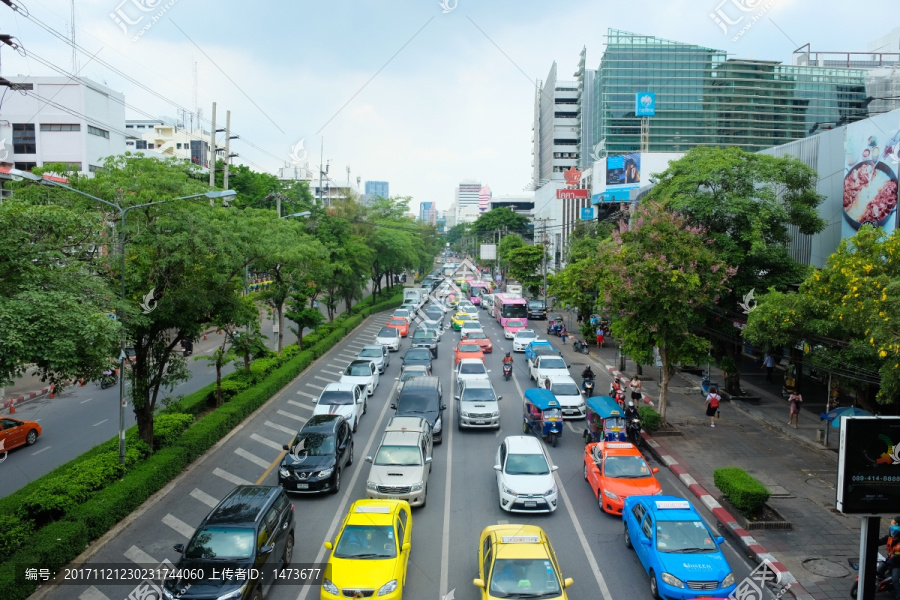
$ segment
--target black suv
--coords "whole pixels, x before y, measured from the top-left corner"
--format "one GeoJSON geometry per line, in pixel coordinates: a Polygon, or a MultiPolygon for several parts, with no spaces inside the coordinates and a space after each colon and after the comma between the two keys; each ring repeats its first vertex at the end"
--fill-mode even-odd
{"type": "Polygon", "coordinates": [[[425,377],[415,377],[405,382],[396,402],[389,406],[396,410],[395,416],[410,416],[426,418],[432,429],[433,442],[439,445],[442,441],[442,416],[447,407],[442,400],[442,387],[438,377],[429,376],[425,377]]]}
{"type": "Polygon", "coordinates": [[[532,299],[527,301],[527,318],[532,319],[542,320],[547,318],[546,305],[543,300],[536,299],[532,299]]]}
{"type": "Polygon", "coordinates": [[[354,448],[350,425],[342,415],[333,414],[312,416],[297,434],[289,445],[283,445],[284,450],[288,450],[279,468],[278,475],[279,484],[287,491],[297,493],[340,492],[341,476],[344,468],[351,465],[353,461],[354,448]]]}
{"type": "Polygon", "coordinates": [[[438,358],[438,335],[436,331],[423,327],[418,327],[413,334],[411,348],[424,348],[430,350],[433,358],[438,358]]]}
{"type": "Polygon", "coordinates": [[[187,545],[178,544],[173,547],[181,554],[174,571],[186,573],[201,573],[201,578],[168,579],[164,586],[163,599],[203,600],[225,598],[239,600],[262,600],[264,592],[268,592],[275,580],[275,571],[291,564],[294,546],[295,522],[294,509],[282,488],[277,486],[242,485],[237,487],[223,499],[201,523],[187,545]],[[222,578],[223,570],[249,569],[257,569],[258,579],[222,578]]]}
{"type": "Polygon", "coordinates": [[[430,371],[432,368],[432,353],[426,348],[412,347],[405,353],[401,367],[401,373],[404,368],[413,365],[421,365],[426,366],[430,371]]]}

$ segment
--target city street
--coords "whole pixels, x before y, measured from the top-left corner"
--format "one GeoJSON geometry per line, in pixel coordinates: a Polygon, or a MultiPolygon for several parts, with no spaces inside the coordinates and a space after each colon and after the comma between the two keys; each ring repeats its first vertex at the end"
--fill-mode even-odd
{"type": "MultiPolygon", "coordinates": [[[[575,584],[566,591],[571,599],[650,598],[648,579],[633,551],[625,549],[622,520],[601,512],[582,474],[583,421],[568,422],[557,448],[547,448],[556,466],[560,498],[558,511],[550,515],[514,515],[500,510],[493,463],[501,438],[510,435],[521,435],[522,391],[531,386],[522,353],[515,354],[515,378],[503,382],[500,363],[511,345],[496,322],[482,310],[481,321],[494,342],[494,352],[485,358],[497,393],[501,395],[501,431],[458,431],[453,403],[452,350],[460,334],[447,330],[442,341],[434,372],[442,379],[444,404],[444,444],[435,447],[427,506],[413,511],[412,545],[405,596],[413,600],[449,597],[462,600],[480,597],[471,580],[475,577],[478,535],[485,526],[501,523],[538,524],[547,532],[558,556],[563,577],[574,577],[575,584]]],[[[282,447],[312,414],[313,402],[328,381],[338,381],[340,372],[364,344],[370,343],[389,315],[375,315],[318,361],[143,507],[91,549],[90,565],[155,565],[165,560],[178,561],[172,545],[186,542],[196,526],[216,503],[236,485],[250,483],[277,485],[277,467],[283,454],[282,447]]],[[[404,339],[373,397],[354,437],[354,463],[343,476],[343,487],[338,495],[292,497],[297,525],[294,566],[326,562],[328,555],[321,543],[332,539],[351,502],[364,497],[368,465],[363,459],[372,453],[392,412],[388,405],[395,395],[401,360],[410,342],[404,339]]],[[[37,599],[119,600],[128,597],[135,585],[68,586],[38,592],[37,599]]],[[[303,600],[319,598],[318,586],[280,585],[267,595],[267,600],[303,600]]],[[[752,567],[726,538],[723,550],[739,582],[752,567]]],[[[665,493],[691,498],[688,492],[665,467],[657,475],[665,493]]],[[[715,531],[715,520],[698,502],[694,503],[715,531]]],[[[585,364],[574,360],[569,369],[576,377],[585,364]]],[[[599,389],[606,389],[607,377],[597,368],[599,389]]],[[[542,335],[546,322],[536,322],[533,327],[542,335]]]]}

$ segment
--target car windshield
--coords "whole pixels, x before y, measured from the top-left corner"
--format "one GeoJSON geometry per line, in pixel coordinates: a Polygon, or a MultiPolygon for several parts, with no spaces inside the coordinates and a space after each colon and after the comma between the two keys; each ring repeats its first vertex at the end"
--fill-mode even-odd
{"type": "Polygon", "coordinates": [[[206,527],[196,532],[185,552],[185,557],[192,559],[239,558],[249,558],[253,556],[254,550],[254,533],[252,529],[221,527],[206,527]]]}
{"type": "Polygon", "coordinates": [[[370,361],[365,363],[357,364],[352,364],[348,366],[344,373],[345,375],[350,376],[371,376],[372,373],[370,361]]]}
{"type": "Polygon", "coordinates": [[[390,558],[395,558],[397,554],[396,543],[392,526],[360,525],[347,525],[343,530],[333,552],[333,556],[337,558],[375,559],[390,558]]]}
{"type": "Polygon", "coordinates": [[[395,328],[387,327],[383,327],[378,333],[377,337],[395,337],[399,334],[395,328]]]}
{"type": "Polygon", "coordinates": [[[370,358],[372,357],[379,358],[383,356],[383,350],[376,348],[364,348],[357,356],[370,358]]]}
{"type": "Polygon", "coordinates": [[[521,330],[515,335],[519,339],[532,339],[536,338],[536,333],[532,330],[521,330]]]}
{"type": "Polygon", "coordinates": [[[543,454],[509,454],[507,458],[505,473],[509,475],[545,475],[550,473],[549,466],[543,454]]]}
{"type": "Polygon", "coordinates": [[[559,580],[551,561],[547,559],[498,559],[494,564],[489,588],[491,597],[508,598],[534,598],[557,597],[561,595],[561,590],[559,580]]]}
{"type": "Polygon", "coordinates": [[[461,364],[460,370],[460,374],[482,374],[486,373],[485,366],[479,362],[476,363],[465,363],[461,364]]]}
{"type": "Polygon", "coordinates": [[[401,415],[416,414],[422,414],[430,412],[436,412],[438,409],[438,401],[435,397],[430,395],[410,394],[400,396],[398,403],[397,414],[401,415]]]}
{"type": "Polygon", "coordinates": [[[512,319],[507,321],[506,327],[511,328],[515,328],[524,327],[524,323],[520,320],[514,319],[512,319]]]}
{"type": "Polygon", "coordinates": [[[335,451],[335,440],[333,435],[318,433],[301,433],[294,439],[290,447],[292,453],[296,453],[299,456],[333,456],[335,451]],[[301,445],[299,449],[297,445],[301,445]]]}
{"type": "Polygon", "coordinates": [[[540,369],[566,369],[565,361],[560,358],[548,357],[550,358],[543,358],[540,363],[540,369]]]}
{"type": "Polygon", "coordinates": [[[436,336],[435,332],[425,329],[419,329],[413,334],[413,339],[420,339],[433,340],[436,336]]]}
{"type": "Polygon", "coordinates": [[[389,466],[418,466],[423,465],[420,451],[417,446],[381,446],[376,455],[374,461],[374,465],[389,466]]]}
{"type": "Polygon", "coordinates": [[[461,353],[481,353],[481,347],[477,344],[472,344],[460,344],[458,347],[458,351],[461,353]]]}
{"type": "Polygon", "coordinates": [[[464,307],[464,311],[471,314],[477,314],[478,309],[473,305],[467,305],[464,307]]]}
{"type": "Polygon", "coordinates": [[[608,456],[604,461],[604,475],[608,477],[617,478],[645,478],[650,476],[650,470],[644,459],[638,456],[608,456]]]}
{"type": "Polygon", "coordinates": [[[492,389],[488,388],[466,388],[461,395],[461,401],[471,402],[474,401],[495,401],[496,397],[492,389]]]}
{"type": "Polygon", "coordinates": [[[431,353],[426,349],[410,349],[406,354],[403,361],[416,360],[431,360],[431,353]]]}
{"type": "Polygon", "coordinates": [[[419,370],[404,370],[401,375],[400,381],[405,382],[412,378],[426,376],[427,374],[426,372],[419,370]]]}
{"type": "Polygon", "coordinates": [[[703,522],[699,520],[691,521],[657,521],[657,549],[662,552],[675,553],[707,553],[717,551],[718,547],[709,531],[703,522]]]}
{"type": "Polygon", "coordinates": [[[537,300],[529,300],[528,303],[529,308],[544,308],[544,304],[543,301],[537,300]]]}
{"type": "Polygon", "coordinates": [[[351,405],[353,402],[353,394],[349,391],[324,391],[319,400],[319,404],[330,405],[351,405]]]}
{"type": "Polygon", "coordinates": [[[551,392],[557,396],[576,396],[580,394],[580,391],[576,384],[569,382],[565,382],[563,383],[552,383],[551,392]]]}
{"type": "Polygon", "coordinates": [[[466,338],[469,340],[483,339],[487,339],[486,333],[479,331],[474,331],[466,334],[466,338]]]}
{"type": "Polygon", "coordinates": [[[470,318],[468,314],[466,313],[456,314],[455,319],[458,321],[468,321],[470,318]]]}
{"type": "Polygon", "coordinates": [[[390,326],[395,326],[399,327],[406,326],[407,324],[406,320],[404,319],[392,319],[389,323],[390,326]]]}

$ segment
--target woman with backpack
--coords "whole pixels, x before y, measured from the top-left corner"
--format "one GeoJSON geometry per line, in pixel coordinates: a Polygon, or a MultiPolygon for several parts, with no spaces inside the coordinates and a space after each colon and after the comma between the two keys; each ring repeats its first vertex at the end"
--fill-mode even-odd
{"type": "Polygon", "coordinates": [[[718,394],[717,389],[718,388],[712,387],[706,399],[707,406],[706,415],[710,417],[711,427],[715,428],[715,419],[717,415],[721,398],[718,394]]]}

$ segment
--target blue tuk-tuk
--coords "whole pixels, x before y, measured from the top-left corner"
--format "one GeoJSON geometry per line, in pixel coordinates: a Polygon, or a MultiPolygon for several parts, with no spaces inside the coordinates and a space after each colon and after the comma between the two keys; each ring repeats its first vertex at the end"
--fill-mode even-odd
{"type": "Polygon", "coordinates": [[[584,431],[585,444],[603,441],[627,441],[627,436],[624,417],[620,407],[614,398],[607,396],[594,396],[586,399],[586,419],[587,427],[584,431]]]}
{"type": "Polygon", "coordinates": [[[523,432],[527,434],[531,432],[541,437],[555,447],[562,432],[563,422],[560,403],[549,390],[541,388],[530,388],[524,392],[524,413],[523,432]]]}

